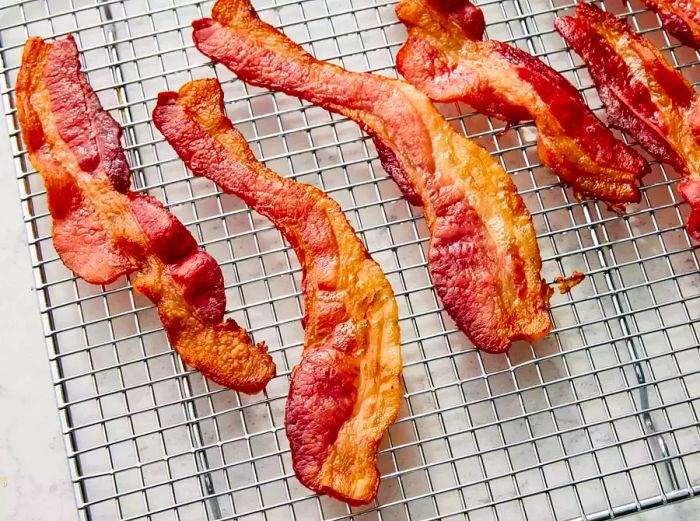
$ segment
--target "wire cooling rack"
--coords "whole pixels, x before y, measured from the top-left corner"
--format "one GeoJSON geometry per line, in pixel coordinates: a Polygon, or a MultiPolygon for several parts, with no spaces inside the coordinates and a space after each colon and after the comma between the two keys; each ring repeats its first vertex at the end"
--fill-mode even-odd
{"type": "MultiPolygon", "coordinates": [[[[595,202],[578,202],[537,159],[534,129],[525,125],[510,128],[456,105],[441,106],[450,121],[489,149],[511,173],[534,217],[547,280],[580,269],[587,279],[570,294],[554,296],[551,311],[556,328],[548,338],[533,345],[518,342],[506,356],[477,353],[444,312],[430,284],[426,264],[426,228],[419,210],[408,205],[381,168],[372,144],[354,123],[289,97],[246,86],[223,68],[212,66],[191,44],[189,22],[210,12],[211,3],[186,0],[14,0],[0,7],[2,90],[48,348],[79,512],[84,519],[301,519],[400,520],[404,519],[535,520],[603,519],[695,495],[700,491],[699,368],[700,269],[695,249],[682,228],[686,211],[675,191],[678,176],[656,163],[644,183],[643,198],[623,219],[595,202]],[[319,187],[337,199],[393,285],[400,308],[406,394],[399,418],[380,447],[378,462],[383,477],[376,504],[352,509],[332,499],[310,495],[294,478],[282,422],[290,370],[298,360],[303,342],[300,270],[293,253],[267,221],[202,179],[193,179],[151,124],[150,115],[158,91],[177,89],[184,81],[216,75],[224,85],[229,114],[271,169],[319,187]],[[18,132],[13,90],[23,43],[28,35],[55,36],[74,32],[91,82],[106,107],[123,123],[135,187],[164,201],[223,266],[230,315],[269,345],[280,373],[263,393],[250,397],[222,389],[186,368],[170,349],[154,308],[123,279],[105,287],[91,286],[73,277],[57,258],[50,239],[50,220],[40,176],[29,166],[18,132]]],[[[262,16],[319,56],[351,68],[395,76],[394,55],[406,36],[389,3],[376,0],[256,1],[262,16]]],[[[601,107],[585,71],[552,30],[552,18],[573,5],[559,0],[481,1],[488,20],[488,35],[520,46],[564,72],[596,109],[601,107]]],[[[606,1],[605,8],[628,16],[691,79],[697,78],[697,55],[667,39],[656,18],[636,4],[606,1]]]]}

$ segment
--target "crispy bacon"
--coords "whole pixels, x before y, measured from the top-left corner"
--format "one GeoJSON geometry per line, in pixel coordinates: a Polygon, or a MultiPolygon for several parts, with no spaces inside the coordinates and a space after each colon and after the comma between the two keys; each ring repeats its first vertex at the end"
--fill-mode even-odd
{"type": "Polygon", "coordinates": [[[697,0],[644,0],[647,6],[659,14],[664,28],[682,43],[695,49],[700,49],[700,2],[697,0]]]}
{"type": "Polygon", "coordinates": [[[294,248],[303,269],[306,338],[302,360],[293,374],[286,412],[286,431],[289,439],[294,469],[301,482],[316,492],[326,493],[353,504],[367,503],[376,496],[379,479],[376,463],[377,445],[399,412],[402,393],[401,379],[401,359],[397,306],[390,285],[377,264],[372,260],[336,202],[314,187],[286,179],[268,169],[254,157],[244,138],[225,115],[221,88],[216,80],[197,80],[185,84],[178,92],[161,93],[153,115],[154,123],[193,172],[212,180],[226,192],[239,196],[251,207],[270,219],[294,248]]]}
{"type": "Polygon", "coordinates": [[[684,175],[678,190],[691,207],[687,230],[694,239],[700,240],[700,118],[698,96],[682,75],[667,63],[658,49],[647,40],[634,33],[626,23],[590,4],[577,4],[575,16],[562,17],[555,21],[555,28],[587,64],[611,123],[628,133],[656,158],[671,165],[684,175]]]}
{"type": "Polygon", "coordinates": [[[78,51],[72,37],[49,44],[38,38],[30,38],[26,43],[16,88],[19,121],[30,161],[43,177],[53,222],[54,246],[62,261],[80,277],[91,283],[108,283],[125,274],[131,274],[132,285],[156,304],[170,343],[186,363],[221,385],[249,393],[260,391],[275,373],[274,363],[263,344],[253,345],[246,331],[230,320],[224,321],[225,299],[223,276],[215,260],[199,248],[188,230],[154,198],[129,191],[130,177],[129,168],[120,142],[121,128],[100,105],[99,100],[80,70],[78,51]]]}
{"type": "Polygon", "coordinates": [[[227,66],[244,81],[299,97],[351,118],[373,137],[385,168],[412,202],[422,205],[431,234],[429,265],[433,281],[447,311],[478,348],[493,352],[505,351],[514,339],[534,340],[545,336],[552,327],[547,309],[551,291],[540,277],[541,261],[531,218],[512,181],[499,164],[481,147],[457,133],[433,106],[427,97],[405,82],[367,73],[355,73],[315,59],[273,27],[260,20],[248,0],[218,0],[214,6],[212,18],[194,21],[194,42],[203,53],[227,66]]]}
{"type": "Polygon", "coordinates": [[[581,283],[585,278],[585,274],[579,271],[575,271],[569,276],[559,276],[555,277],[554,282],[557,286],[560,294],[565,294],[570,292],[573,288],[581,283]]]}
{"type": "Polygon", "coordinates": [[[408,27],[408,39],[397,55],[397,68],[405,78],[424,92],[433,100],[442,102],[464,101],[480,112],[512,123],[532,119],[537,127],[540,160],[564,181],[572,186],[578,196],[588,195],[613,204],[639,201],[641,195],[636,180],[649,170],[646,161],[614,136],[592,113],[577,90],[562,76],[541,61],[519,49],[494,40],[483,41],[485,23],[482,11],[467,0],[403,0],[396,8],[397,16],[408,27]]]}

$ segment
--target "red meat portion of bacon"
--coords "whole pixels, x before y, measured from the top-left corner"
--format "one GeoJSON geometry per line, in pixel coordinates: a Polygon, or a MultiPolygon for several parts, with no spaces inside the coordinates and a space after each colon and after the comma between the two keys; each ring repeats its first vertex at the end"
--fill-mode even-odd
{"type": "Polygon", "coordinates": [[[215,260],[200,249],[188,230],[154,198],[129,191],[129,168],[120,142],[122,129],[103,108],[80,69],[78,50],[72,37],[50,43],[31,37],[26,43],[16,88],[19,121],[30,160],[44,180],[53,226],[52,234],[56,251],[66,266],[88,282],[102,284],[111,282],[122,275],[130,274],[133,286],[155,303],[171,344],[187,363],[218,383],[246,392],[260,391],[274,374],[274,365],[263,344],[253,345],[246,332],[231,320],[224,320],[225,298],[223,275],[215,260]]]}
{"type": "Polygon", "coordinates": [[[421,202],[431,235],[429,267],[437,291],[447,311],[478,348],[493,352],[505,351],[515,339],[537,340],[547,334],[552,326],[547,309],[551,291],[540,278],[541,260],[531,218],[510,178],[498,163],[480,146],[456,132],[434,107],[428,98],[406,82],[366,73],[355,73],[315,59],[273,27],[261,21],[247,0],[218,0],[210,18],[193,22],[195,44],[204,54],[228,67],[244,81],[299,97],[351,118],[380,142],[380,159],[385,161],[386,169],[413,202],[421,202]]]}
{"type": "Polygon", "coordinates": [[[571,48],[580,55],[588,67],[611,123],[626,132],[635,139],[652,155],[660,161],[670,164],[684,176],[678,190],[692,208],[688,223],[688,233],[696,240],[700,240],[700,134],[698,97],[691,86],[678,71],[668,64],[658,49],[647,40],[638,35],[623,21],[591,4],[577,4],[576,15],[563,17],[555,20],[555,27],[571,48]]]}
{"type": "Polygon", "coordinates": [[[399,412],[401,397],[401,358],[397,306],[390,286],[378,265],[374,263],[337,204],[317,188],[280,177],[256,160],[245,140],[225,115],[222,92],[217,80],[188,81],[178,92],[161,93],[153,115],[154,123],[194,174],[203,176],[215,182],[224,191],[239,196],[254,209],[270,219],[294,248],[303,270],[305,345],[300,364],[293,372],[285,422],[295,472],[303,484],[318,492],[325,492],[352,504],[367,503],[376,496],[379,479],[376,463],[377,445],[399,412]]]}
{"type": "Polygon", "coordinates": [[[592,113],[577,90],[559,73],[526,52],[498,41],[482,39],[485,25],[482,11],[467,0],[403,0],[396,8],[397,16],[408,27],[408,39],[397,55],[397,67],[403,76],[434,100],[442,102],[463,101],[483,113],[514,123],[524,120],[533,120],[538,130],[539,154],[542,162],[573,187],[577,195],[588,195],[613,204],[639,201],[640,193],[636,181],[649,170],[644,159],[614,136],[592,113]]]}
{"type": "Polygon", "coordinates": [[[695,49],[700,49],[700,2],[697,0],[645,0],[645,4],[660,15],[663,26],[668,32],[682,43],[695,49]]]}
{"type": "Polygon", "coordinates": [[[119,140],[122,132],[120,126],[108,113],[103,110],[96,94],[88,84],[79,67],[77,47],[68,39],[54,43],[43,71],[46,89],[50,99],[57,130],[61,138],[72,151],[82,171],[97,175],[106,174],[116,191],[124,192],[130,187],[130,174],[128,165],[119,140]]]}

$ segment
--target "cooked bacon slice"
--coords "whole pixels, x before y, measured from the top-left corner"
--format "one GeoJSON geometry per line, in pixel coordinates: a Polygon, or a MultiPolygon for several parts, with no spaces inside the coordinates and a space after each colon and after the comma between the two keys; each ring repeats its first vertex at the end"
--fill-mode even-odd
{"type": "Polygon", "coordinates": [[[431,235],[429,262],[432,279],[447,311],[478,348],[493,352],[505,351],[514,339],[536,340],[546,335],[552,327],[547,309],[551,291],[540,277],[541,260],[531,218],[511,179],[497,162],[484,149],[455,131],[433,106],[429,99],[408,83],[372,74],[350,72],[332,64],[318,61],[273,27],[260,20],[248,0],[218,0],[213,9],[213,18],[194,21],[194,43],[206,55],[224,64],[245,81],[302,98],[353,119],[374,138],[381,161],[411,202],[422,205],[431,235]]]}
{"type": "Polygon", "coordinates": [[[405,78],[424,92],[433,100],[442,102],[463,101],[482,113],[514,123],[524,120],[533,120],[538,130],[538,148],[541,161],[575,189],[575,194],[591,196],[615,205],[639,201],[641,195],[636,181],[649,169],[646,161],[614,136],[592,113],[577,90],[562,76],[541,61],[521,50],[498,41],[482,39],[485,26],[483,12],[467,0],[403,0],[396,8],[397,16],[408,27],[408,39],[397,55],[397,68],[405,78]]]}
{"type": "Polygon", "coordinates": [[[186,363],[221,385],[249,393],[260,391],[275,373],[274,364],[263,344],[253,345],[246,331],[230,320],[224,321],[225,299],[223,276],[215,260],[199,248],[188,230],[154,198],[129,191],[130,173],[120,141],[121,128],[100,105],[99,100],[80,70],[78,51],[73,38],[47,43],[39,38],[30,38],[26,43],[16,88],[19,121],[30,161],[43,177],[53,222],[54,246],[62,261],[80,277],[91,283],[104,284],[130,272],[133,286],[156,304],[170,343],[186,363]]]}
{"type": "Polygon", "coordinates": [[[682,43],[695,49],[700,49],[700,2],[697,0],[645,0],[645,4],[660,15],[663,26],[668,32],[682,43]]]}
{"type": "Polygon", "coordinates": [[[400,345],[397,306],[391,287],[380,268],[370,257],[336,202],[314,187],[283,178],[256,160],[242,135],[234,128],[224,112],[223,94],[217,80],[197,80],[185,84],[178,92],[161,93],[153,116],[156,125],[194,174],[203,176],[213,181],[226,192],[239,196],[250,206],[271,220],[293,247],[302,265],[306,338],[301,362],[293,373],[286,411],[286,430],[290,445],[294,470],[302,483],[316,492],[326,493],[352,504],[368,503],[376,496],[379,479],[376,463],[377,446],[399,411],[402,394],[400,345]]]}
{"type": "Polygon", "coordinates": [[[559,293],[563,295],[564,294],[570,293],[572,289],[581,283],[585,278],[585,274],[579,271],[575,271],[569,276],[559,276],[555,277],[554,282],[558,287],[559,293]]]}
{"type": "Polygon", "coordinates": [[[694,239],[700,240],[700,106],[696,92],[682,75],[667,63],[658,49],[647,40],[636,34],[626,23],[590,4],[577,4],[575,16],[562,17],[555,21],[555,27],[565,40],[586,62],[601,99],[605,105],[610,123],[628,133],[656,158],[671,165],[684,175],[678,190],[691,207],[687,230],[694,239]]]}

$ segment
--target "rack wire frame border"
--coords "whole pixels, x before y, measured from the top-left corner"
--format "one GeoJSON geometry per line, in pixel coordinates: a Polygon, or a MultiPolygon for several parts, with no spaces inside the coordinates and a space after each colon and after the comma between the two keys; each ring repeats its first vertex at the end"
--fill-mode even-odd
{"type": "MultiPolygon", "coordinates": [[[[1,28],[2,95],[11,136],[47,340],[80,512],[87,518],[106,515],[108,503],[121,519],[204,516],[218,519],[272,517],[282,512],[343,520],[355,512],[362,518],[407,518],[532,519],[605,518],[697,494],[700,478],[692,471],[699,452],[697,410],[697,294],[683,291],[700,272],[694,246],[684,238],[682,209],[671,188],[676,180],[657,165],[654,179],[645,183],[644,204],[624,220],[608,214],[595,203],[574,201],[538,165],[527,127],[519,126],[502,136],[500,124],[456,107],[443,107],[452,121],[492,150],[517,179],[535,217],[548,276],[567,268],[572,257],[585,268],[592,287],[581,297],[566,296],[552,305],[557,327],[546,346],[519,347],[520,352],[494,359],[468,349],[431,293],[430,283],[410,272],[424,270],[422,219],[391,188],[365,138],[342,120],[306,105],[244,87],[219,68],[213,69],[228,91],[227,99],[247,105],[248,116],[236,117],[269,165],[305,181],[309,178],[341,201],[365,242],[391,278],[402,307],[403,346],[416,352],[407,357],[406,408],[380,452],[380,463],[389,495],[362,513],[300,491],[285,461],[285,442],[277,413],[284,396],[284,380],[256,403],[209,385],[167,351],[152,351],[147,339],[152,335],[163,342],[147,306],[124,285],[91,292],[59,268],[50,247],[41,190],[20,146],[12,96],[17,44],[4,45],[8,32],[47,22],[51,33],[71,16],[81,42],[91,30],[99,31],[98,44],[80,45],[84,53],[104,51],[107,61],[87,66],[91,79],[109,74],[100,94],[113,90],[112,112],[123,121],[136,186],[162,195],[172,212],[191,204],[190,226],[208,250],[225,243],[229,301],[243,304],[229,310],[257,336],[273,330],[279,343],[274,353],[285,380],[301,342],[300,332],[284,329],[298,323],[301,310],[297,266],[287,247],[264,236],[275,231],[243,207],[229,208],[218,192],[204,191],[181,170],[176,178],[162,173],[173,158],[146,157],[149,147],[156,151],[160,140],[149,128],[147,83],[158,76],[137,70],[141,61],[155,57],[167,77],[212,70],[205,61],[191,63],[186,34],[189,20],[178,18],[178,9],[195,8],[201,17],[212,2],[149,0],[145,11],[128,14],[129,0],[50,2],[16,1],[0,10],[44,8],[46,14],[1,28]],[[239,487],[232,483],[239,461],[228,459],[224,447],[244,441],[254,482],[239,487]],[[169,448],[169,430],[189,438],[190,475],[176,475],[178,454],[169,448]],[[175,32],[180,46],[136,55],[136,41],[175,32]],[[247,278],[241,265],[280,254],[283,268],[247,278]],[[308,134],[313,161],[299,171],[293,159],[308,152],[292,142],[297,133],[308,134]],[[233,412],[241,415],[241,436],[228,439],[220,420],[233,412]],[[129,392],[146,387],[154,405],[131,411],[129,392]],[[160,438],[162,457],[150,460],[139,439],[156,433],[160,438]],[[252,429],[244,414],[261,405],[271,428],[252,429]],[[659,492],[645,497],[634,471],[647,469],[659,492]],[[605,498],[601,509],[587,503],[586,483],[595,482],[605,498]],[[145,469],[165,461],[168,469],[162,482],[147,483],[145,469]],[[158,428],[141,432],[135,423],[141,413],[156,413],[158,428]],[[161,485],[171,488],[172,504],[157,505],[150,492],[161,485]],[[175,382],[174,400],[158,404],[157,385],[175,382]],[[246,288],[262,282],[267,297],[247,304],[246,288]],[[254,238],[255,252],[236,256],[232,242],[254,238]],[[140,358],[120,360],[124,342],[139,342],[140,358]],[[273,451],[255,456],[255,439],[274,436],[273,451]],[[273,310],[273,322],[261,328],[255,308],[266,304],[273,310]],[[260,459],[278,458],[280,471],[266,480],[260,459]],[[132,465],[120,466],[120,444],[136,446],[132,465]],[[195,481],[200,496],[184,499],[176,484],[195,481]],[[101,497],[92,482],[104,477],[111,481],[115,492],[101,497]],[[277,296],[269,281],[289,277],[291,292],[277,296]],[[298,314],[280,318],[275,303],[292,300],[298,314]],[[173,405],[180,409],[177,423],[166,425],[158,415],[173,405]],[[266,485],[280,485],[287,498],[276,502],[265,497],[266,485]],[[146,381],[129,385],[130,366],[145,366],[146,381]],[[152,375],[151,362],[166,359],[172,370],[161,377],[152,375]],[[107,448],[108,469],[89,469],[99,450],[107,448]],[[168,71],[167,55],[182,52],[186,66],[168,71]],[[98,379],[115,370],[118,388],[103,390],[98,379]],[[595,471],[580,478],[577,460],[588,455],[595,471]],[[123,396],[127,409],[117,413],[105,403],[112,396],[123,396]],[[119,321],[127,316],[136,322],[134,334],[121,335],[119,321]],[[132,22],[148,21],[152,34],[132,35],[132,22]],[[250,228],[231,232],[226,221],[241,216],[250,228]],[[74,383],[89,378],[95,395],[81,395],[74,383]],[[341,168],[345,184],[330,183],[324,172],[341,168]],[[198,204],[214,201],[217,214],[198,216],[198,204]],[[605,470],[607,450],[617,451],[620,466],[605,470]],[[164,29],[153,18],[172,12],[176,22],[164,29]],[[97,351],[112,350],[113,364],[101,367],[97,351]],[[541,486],[530,489],[520,475],[539,474],[541,486]],[[662,250],[644,256],[647,239],[658,239],[662,250]],[[615,488],[627,482],[632,502],[616,497],[615,488]],[[663,262],[670,268],[660,277],[644,264],[663,262]],[[319,152],[337,149],[336,162],[326,166],[319,152]],[[224,236],[212,236],[207,223],[223,221],[224,236]],[[649,292],[650,301],[638,307],[633,303],[637,290],[649,292]],[[637,444],[647,458],[637,462],[625,450],[637,444]],[[134,469],[139,474],[137,487],[119,482],[134,469]],[[388,232],[390,242],[371,247],[376,232],[388,232]],[[676,297],[666,301],[657,286],[669,283],[676,297]],[[437,434],[425,435],[422,419],[438,423],[437,434]],[[110,432],[110,425],[126,418],[131,430],[110,432]],[[471,436],[471,452],[459,453],[461,435],[471,436]],[[357,193],[371,186],[377,198],[365,203],[357,193]],[[83,432],[98,426],[104,441],[97,443],[83,432]],[[589,404],[600,402],[601,417],[587,418],[589,404]],[[94,342],[92,326],[109,330],[108,337],[94,342]],[[354,180],[354,166],[363,164],[370,176],[354,180]],[[66,308],[77,308],[78,324],[61,315],[66,308]],[[669,349],[656,350],[648,338],[658,335],[669,349]],[[185,181],[187,194],[174,197],[169,190],[185,181]],[[92,417],[78,409],[97,402],[98,415],[92,417]],[[113,313],[110,307],[120,298],[126,297],[127,308],[113,313]],[[71,286],[75,298],[58,302],[66,284],[71,286]],[[611,430],[603,445],[596,438],[598,426],[611,430]],[[70,360],[88,352],[88,370],[70,360]],[[259,112],[256,99],[272,103],[273,112],[259,112]],[[637,220],[651,220],[654,226],[640,235],[637,220]],[[276,118],[280,130],[266,132],[265,119],[276,118]],[[644,328],[639,322],[655,315],[660,325],[644,328]],[[568,446],[577,435],[585,438],[584,449],[568,446]],[[78,18],[89,13],[99,17],[86,27],[78,18]],[[105,315],[90,319],[97,302],[105,307],[105,315]],[[664,310],[680,310],[682,319],[672,322],[664,310]],[[571,225],[563,228],[554,221],[568,213],[571,225]],[[641,280],[625,273],[632,266],[642,270],[641,280]],[[548,376],[546,363],[558,366],[558,377],[548,376]],[[236,494],[253,489],[255,498],[236,499],[236,494]],[[560,452],[548,459],[550,437],[560,452]],[[440,380],[445,366],[453,370],[453,379],[440,380]],[[674,265],[678,255],[690,264],[683,270],[674,265]],[[472,475],[460,463],[475,463],[478,472],[472,475]],[[370,209],[380,209],[381,221],[371,221],[370,209]],[[131,496],[139,496],[146,510],[138,511],[131,496]],[[466,412],[456,423],[448,416],[457,410],[466,412]],[[545,413],[551,428],[532,418],[545,413]],[[301,127],[284,120],[301,114],[301,127]],[[593,391],[575,383],[582,379],[592,382],[593,391]],[[532,451],[524,458],[517,455],[520,446],[532,451]],[[319,131],[330,132],[331,139],[312,136],[319,131]],[[674,384],[671,398],[665,395],[665,384],[674,384]],[[499,440],[492,447],[484,443],[492,435],[499,440]],[[493,471],[493,455],[504,470],[493,471]],[[588,330],[602,327],[608,338],[588,330]],[[684,329],[680,348],[675,329],[684,329]],[[431,307],[420,307],[427,292],[431,307]],[[606,388],[607,378],[622,386],[606,388]],[[571,344],[572,330],[582,344],[571,344]],[[418,486],[410,476],[424,475],[418,486]],[[667,197],[659,205],[657,189],[667,197]],[[599,316],[585,320],[595,308],[599,316]]],[[[323,58],[338,60],[381,73],[393,74],[393,55],[399,43],[386,34],[398,26],[389,13],[394,3],[345,1],[349,7],[332,12],[335,2],[308,1],[261,6],[263,15],[294,36],[318,52],[324,41],[334,43],[323,58]],[[356,30],[338,32],[332,21],[350,16],[356,30]],[[359,48],[345,52],[339,40],[359,35],[359,48]],[[316,37],[313,26],[328,21],[331,32],[316,37]],[[283,9],[299,8],[302,19],[284,19],[283,9]],[[375,32],[380,43],[366,46],[363,36],[375,32]],[[359,22],[368,11],[377,18],[370,27],[359,22]],[[389,60],[375,64],[372,53],[388,52],[389,60]],[[326,11],[309,16],[306,11],[319,7],[326,11]]],[[[577,61],[562,49],[549,50],[552,27],[540,27],[537,20],[568,8],[570,3],[523,1],[479,2],[487,11],[488,35],[516,43],[549,63],[564,55],[570,64],[562,68],[590,100],[596,100],[577,61]]],[[[687,74],[698,61],[678,59],[682,50],[665,39],[664,50],[687,74]]],[[[665,38],[657,23],[643,28],[646,35],[665,38]]],[[[639,30],[638,18],[648,16],[634,7],[628,13],[639,30]]]]}

